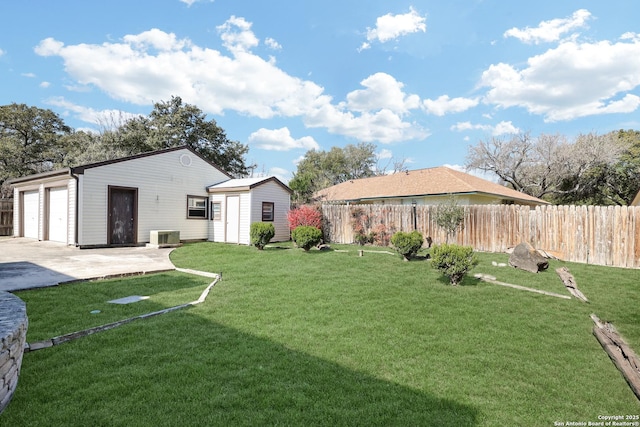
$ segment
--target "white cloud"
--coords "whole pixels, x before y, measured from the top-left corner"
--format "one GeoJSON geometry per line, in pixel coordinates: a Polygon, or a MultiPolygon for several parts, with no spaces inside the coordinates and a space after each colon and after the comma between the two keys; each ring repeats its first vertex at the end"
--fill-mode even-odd
{"type": "Polygon", "coordinates": [[[331,133],[348,136],[363,142],[378,141],[382,143],[389,143],[417,139],[423,139],[429,136],[429,132],[421,128],[418,124],[406,122],[397,114],[388,109],[384,109],[374,112],[364,112],[358,115],[330,104],[326,104],[321,107],[307,114],[304,120],[306,125],[310,127],[324,127],[331,133]]]}
{"type": "Polygon", "coordinates": [[[52,38],[43,39],[34,49],[38,55],[60,57],[71,83],[67,86],[75,91],[99,89],[114,99],[140,105],[151,105],[155,102],[178,95],[187,103],[196,105],[208,114],[221,115],[226,111],[234,111],[240,114],[265,119],[276,117],[300,117],[307,126],[325,128],[330,132],[367,142],[378,141],[386,143],[424,138],[429,134],[419,126],[402,118],[410,111],[420,107],[419,96],[403,92],[403,84],[386,73],[377,73],[361,81],[362,88],[348,93],[345,100],[336,104],[319,84],[290,75],[278,67],[274,58],[261,58],[250,50],[260,43],[251,29],[252,24],[243,18],[233,16],[217,28],[228,53],[195,45],[188,39],[154,29],[134,35],[126,35],[120,41],[88,44],[67,45],[52,38]]]}
{"type": "Polygon", "coordinates": [[[39,85],[39,87],[43,88],[47,88],[50,87],[51,83],[46,81],[42,81],[39,85]]]}
{"type": "Polygon", "coordinates": [[[546,121],[570,120],[579,117],[609,113],[627,113],[635,111],[640,105],[640,99],[637,95],[626,93],[640,86],[640,39],[628,37],[621,41],[614,43],[604,41],[592,43],[563,42],[558,47],[528,59],[526,68],[519,70],[511,65],[503,63],[492,65],[482,74],[480,86],[490,87],[483,101],[503,108],[518,106],[526,109],[531,113],[544,115],[546,121]]]}
{"type": "Polygon", "coordinates": [[[4,55],[5,53],[1,48],[0,51],[0,56],[4,55]]]}
{"type": "Polygon", "coordinates": [[[382,43],[397,39],[402,36],[421,31],[426,33],[426,17],[420,16],[418,12],[412,6],[409,13],[393,15],[389,13],[383,16],[377,18],[375,28],[367,28],[367,33],[366,35],[367,41],[360,46],[360,50],[368,49],[373,41],[378,41],[382,43]]]}
{"type": "Polygon", "coordinates": [[[111,125],[117,126],[122,124],[126,121],[133,118],[139,117],[139,115],[118,110],[94,110],[94,109],[78,105],[66,100],[62,97],[54,97],[44,100],[46,104],[62,108],[66,111],[62,114],[67,115],[70,113],[74,113],[76,117],[85,122],[108,127],[111,125]]]}
{"type": "Polygon", "coordinates": [[[177,51],[189,46],[192,43],[187,39],[178,40],[175,34],[171,33],[167,33],[155,28],[136,35],[127,35],[123,37],[124,42],[139,51],[144,52],[149,47],[156,49],[159,51],[177,51]]]}
{"type": "Polygon", "coordinates": [[[391,150],[386,149],[385,149],[380,150],[376,155],[376,156],[378,160],[385,159],[391,159],[393,158],[393,154],[391,150]]]}
{"type": "Polygon", "coordinates": [[[404,85],[388,74],[379,72],[368,77],[359,83],[367,89],[353,91],[348,94],[345,106],[352,111],[365,112],[385,108],[398,114],[405,114],[410,110],[419,107],[419,97],[416,95],[408,95],[402,91],[404,85]]]}
{"type": "Polygon", "coordinates": [[[34,73],[22,73],[21,75],[25,77],[31,78],[35,78],[36,76],[36,74],[34,73]]]}
{"type": "Polygon", "coordinates": [[[270,130],[268,129],[262,128],[250,135],[248,139],[249,144],[261,149],[277,151],[289,151],[289,150],[302,148],[308,150],[316,150],[320,148],[318,144],[311,136],[306,136],[295,140],[291,135],[289,130],[286,126],[282,128],[270,130]]]}
{"type": "MultiPolygon", "coordinates": [[[[202,1],[206,1],[204,0],[178,0],[183,3],[184,3],[189,7],[191,6],[197,2],[202,1]]],[[[213,0],[205,0],[212,3],[215,1],[213,0]]]]}
{"type": "Polygon", "coordinates": [[[223,24],[216,27],[221,35],[221,38],[225,47],[235,54],[243,52],[247,52],[259,44],[259,40],[251,30],[252,23],[246,21],[245,18],[233,16],[223,24]]]}
{"type": "Polygon", "coordinates": [[[520,129],[514,126],[511,121],[502,121],[495,125],[496,126],[481,124],[473,124],[467,121],[465,122],[459,122],[451,126],[449,130],[460,132],[474,130],[481,130],[494,136],[497,136],[507,134],[515,134],[521,131],[520,129]]]}
{"type": "Polygon", "coordinates": [[[478,99],[463,98],[461,97],[450,99],[448,95],[442,95],[435,100],[427,99],[423,100],[423,106],[426,112],[438,116],[443,116],[448,113],[457,113],[465,111],[478,105],[479,101],[478,99]]]}
{"type": "Polygon", "coordinates": [[[282,48],[282,46],[274,39],[269,37],[265,39],[265,43],[270,49],[277,50],[281,50],[282,48]]]}
{"type": "Polygon", "coordinates": [[[528,27],[521,29],[515,27],[508,30],[504,33],[504,37],[514,37],[528,44],[538,44],[542,42],[553,42],[561,39],[562,35],[578,28],[586,26],[586,22],[591,18],[591,13],[585,9],[580,9],[573,13],[572,16],[562,19],[554,19],[547,21],[543,21],[536,27],[532,28],[528,27]]]}

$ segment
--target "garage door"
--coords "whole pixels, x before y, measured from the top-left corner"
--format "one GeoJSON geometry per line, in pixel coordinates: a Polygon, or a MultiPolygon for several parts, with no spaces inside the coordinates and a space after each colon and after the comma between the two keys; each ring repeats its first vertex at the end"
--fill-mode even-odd
{"type": "Polygon", "coordinates": [[[48,221],[48,240],[67,243],[68,219],[68,191],[66,187],[62,187],[60,188],[51,188],[49,191],[49,203],[48,210],[49,214],[48,221]]]}
{"type": "Polygon", "coordinates": [[[39,201],[39,191],[30,191],[28,192],[24,192],[23,199],[23,231],[24,237],[33,238],[38,239],[38,223],[39,201]]]}

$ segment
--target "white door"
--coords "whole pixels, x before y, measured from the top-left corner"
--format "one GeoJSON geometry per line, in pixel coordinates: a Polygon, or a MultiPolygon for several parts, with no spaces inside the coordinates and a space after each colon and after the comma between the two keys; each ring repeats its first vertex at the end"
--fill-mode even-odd
{"type": "Polygon", "coordinates": [[[226,200],[226,242],[231,243],[239,243],[239,229],[240,207],[240,196],[228,196],[226,200]]]}
{"type": "Polygon", "coordinates": [[[23,214],[22,218],[23,222],[23,237],[38,239],[38,228],[39,220],[38,222],[39,204],[39,193],[36,189],[36,191],[23,192],[23,214]]]}
{"type": "Polygon", "coordinates": [[[51,188],[49,191],[49,206],[48,229],[48,240],[67,243],[68,221],[68,191],[66,187],[62,187],[60,188],[51,188]]]}

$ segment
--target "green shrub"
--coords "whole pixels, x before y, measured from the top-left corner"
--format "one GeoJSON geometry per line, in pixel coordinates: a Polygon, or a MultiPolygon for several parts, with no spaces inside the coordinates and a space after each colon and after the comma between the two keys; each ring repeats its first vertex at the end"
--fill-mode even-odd
{"type": "Polygon", "coordinates": [[[275,233],[275,229],[273,223],[267,222],[253,222],[250,227],[250,236],[251,244],[255,246],[261,251],[270,241],[274,237],[275,233]]]}
{"type": "Polygon", "coordinates": [[[302,248],[306,251],[309,251],[310,248],[317,245],[321,242],[322,238],[322,231],[316,227],[310,226],[300,226],[295,228],[292,232],[292,239],[296,244],[297,246],[302,248]]]}
{"type": "Polygon", "coordinates": [[[391,243],[399,254],[407,261],[415,256],[422,246],[423,244],[423,237],[421,233],[417,231],[407,232],[398,231],[391,238],[391,243]]]}
{"type": "Polygon", "coordinates": [[[472,247],[453,244],[441,244],[433,247],[431,251],[431,261],[432,267],[436,269],[449,278],[451,285],[454,286],[461,282],[465,275],[474,267],[478,264],[478,260],[473,251],[472,247]]]}

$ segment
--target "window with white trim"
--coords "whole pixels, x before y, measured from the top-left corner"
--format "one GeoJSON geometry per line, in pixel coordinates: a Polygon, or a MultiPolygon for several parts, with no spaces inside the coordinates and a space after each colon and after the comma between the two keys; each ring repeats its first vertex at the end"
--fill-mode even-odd
{"type": "Polygon", "coordinates": [[[197,196],[187,195],[187,219],[207,219],[207,204],[208,198],[205,196],[197,196]]]}

